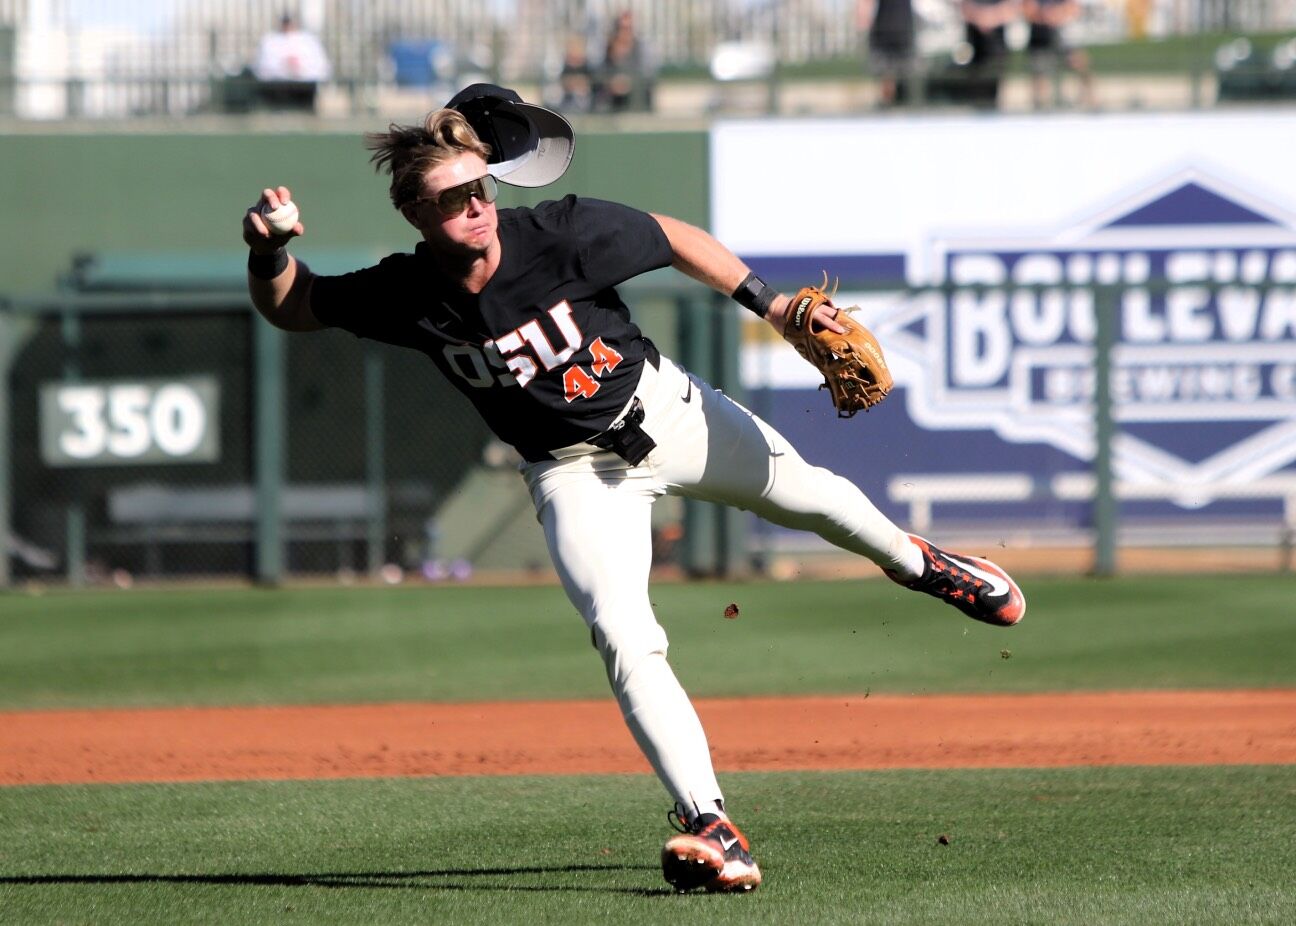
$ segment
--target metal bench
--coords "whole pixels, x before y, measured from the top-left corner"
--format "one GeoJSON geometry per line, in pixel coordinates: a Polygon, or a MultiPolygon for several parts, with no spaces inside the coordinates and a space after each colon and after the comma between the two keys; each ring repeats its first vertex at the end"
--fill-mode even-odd
{"type": "MultiPolygon", "coordinates": [[[[146,551],[146,570],[151,574],[161,573],[161,545],[183,543],[253,543],[258,504],[254,485],[237,484],[183,487],[148,482],[111,489],[107,496],[108,527],[95,533],[96,541],[117,544],[144,544],[146,551]]],[[[350,544],[367,539],[367,525],[374,512],[374,501],[364,485],[356,483],[324,483],[285,486],[280,503],[285,542],[317,541],[338,543],[341,563],[351,561],[350,544]]]]}
{"type": "MultiPolygon", "coordinates": [[[[897,474],[888,481],[887,494],[891,501],[907,504],[909,526],[918,534],[932,530],[933,508],[936,504],[989,504],[1001,502],[1022,502],[1038,499],[1078,502],[1092,501],[1095,491],[1095,478],[1091,473],[1075,472],[1040,478],[1029,473],[897,474]]],[[[1114,485],[1115,498],[1122,501],[1170,501],[1194,507],[1225,499],[1280,499],[1283,503],[1283,518],[1272,539],[1285,549],[1290,550],[1296,537],[1296,474],[1275,474],[1245,482],[1190,484],[1179,482],[1137,482],[1118,480],[1114,485]]],[[[1171,525],[1159,529],[1180,543],[1190,540],[1188,536],[1171,525]]],[[[1219,527],[1207,528],[1206,542],[1220,540],[1219,527]]],[[[1247,527],[1260,543],[1266,535],[1251,524],[1247,527]]]]}

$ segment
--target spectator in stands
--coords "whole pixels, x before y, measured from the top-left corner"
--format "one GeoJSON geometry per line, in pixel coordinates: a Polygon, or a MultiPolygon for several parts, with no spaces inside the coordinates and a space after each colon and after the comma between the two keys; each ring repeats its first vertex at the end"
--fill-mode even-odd
{"type": "Polygon", "coordinates": [[[1055,77],[1063,64],[1078,75],[1081,88],[1081,104],[1087,108],[1092,108],[1094,101],[1088,54],[1082,49],[1069,47],[1064,35],[1064,27],[1078,18],[1081,12],[1079,0],[1023,0],[1023,13],[1030,26],[1028,50],[1032,75],[1032,94],[1035,108],[1043,108],[1049,102],[1055,77]]]}
{"type": "Polygon", "coordinates": [[[562,66],[559,76],[560,94],[558,109],[564,112],[589,112],[593,106],[593,72],[589,62],[584,35],[574,33],[568,37],[565,48],[562,66]]]}
{"type": "Polygon", "coordinates": [[[1006,35],[1006,26],[1019,17],[1019,0],[961,0],[960,8],[965,24],[965,40],[970,49],[969,78],[978,84],[978,92],[973,95],[973,100],[991,106],[997,105],[999,85],[1006,62],[1008,50],[1006,35]]]}
{"type": "Polygon", "coordinates": [[[635,29],[633,14],[629,9],[620,12],[608,37],[596,92],[598,108],[615,112],[631,110],[650,110],[656,69],[649,50],[635,29]]]}
{"type": "Polygon", "coordinates": [[[1148,37],[1148,24],[1151,12],[1151,6],[1152,0],[1125,0],[1125,9],[1129,38],[1136,41],[1140,41],[1148,37]]]}
{"type": "Polygon", "coordinates": [[[279,28],[263,36],[259,44],[252,70],[260,85],[260,99],[268,105],[292,108],[313,108],[318,85],[331,76],[331,65],[320,40],[313,34],[299,28],[295,19],[289,12],[281,17],[279,28]]]}
{"type": "Polygon", "coordinates": [[[915,72],[915,20],[912,0],[857,0],[857,28],[867,33],[868,61],[870,69],[878,81],[878,101],[880,107],[890,107],[898,101],[900,87],[904,87],[907,97],[910,93],[915,72]]]}

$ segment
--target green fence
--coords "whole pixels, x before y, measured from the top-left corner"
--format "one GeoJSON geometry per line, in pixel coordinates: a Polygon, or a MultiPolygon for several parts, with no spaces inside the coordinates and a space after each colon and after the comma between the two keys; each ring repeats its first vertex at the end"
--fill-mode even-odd
{"type": "MultiPolygon", "coordinates": [[[[240,575],[274,583],[286,575],[395,578],[412,571],[443,579],[479,568],[544,571],[548,557],[512,451],[491,436],[470,405],[420,354],[377,345],[335,330],[290,337],[258,319],[248,303],[239,260],[224,261],[238,284],[214,282],[193,271],[165,274],[190,281],[187,290],[139,274],[135,258],[82,268],[77,286],[49,297],[0,303],[0,383],[0,537],[11,537],[12,557],[0,556],[0,585],[15,578],[56,577],[75,585],[156,577],[240,575]]],[[[665,272],[623,288],[646,332],[665,350],[730,392],[736,392],[736,320],[700,288],[665,272]]],[[[696,574],[726,571],[742,556],[741,519],[712,505],[659,504],[660,557],[696,574]]],[[[324,273],[333,268],[326,258],[313,264],[324,273]]]]}
{"type": "MultiPolygon", "coordinates": [[[[379,347],[336,330],[288,337],[257,318],[249,307],[239,252],[214,252],[186,259],[160,254],[119,254],[79,260],[57,292],[40,297],[0,299],[0,534],[10,549],[0,557],[0,583],[46,577],[69,582],[133,582],[141,576],[247,576],[270,583],[289,575],[395,578],[414,570],[436,580],[476,569],[548,572],[547,555],[512,454],[488,432],[468,403],[416,352],[379,347]]],[[[640,325],[666,353],[726,391],[741,396],[738,312],[730,304],[671,271],[659,271],[623,287],[640,325]]],[[[1068,501],[1088,505],[1095,572],[1114,572],[1123,499],[1259,497],[1260,486],[1123,486],[1113,477],[1112,361],[1123,289],[1117,286],[1092,286],[1096,326],[1093,491],[1068,501]]],[[[721,574],[770,562],[745,513],[667,497],[654,510],[658,560],[695,575],[721,574]]],[[[877,280],[844,282],[845,291],[883,291],[905,302],[985,287],[918,287],[877,280]]],[[[317,271],[336,272],[368,262],[366,251],[302,251],[317,271]]],[[[1290,564],[1296,514],[1288,479],[1263,491],[1285,493],[1286,514],[1278,533],[1283,563],[1290,564]]],[[[1203,284],[1213,299],[1228,287],[1203,284]]],[[[1267,522],[1255,543],[1271,543],[1267,522]]],[[[1258,299],[1277,284],[1255,284],[1258,299]]],[[[754,393],[751,406],[761,412],[763,395],[754,393]]],[[[786,290],[798,281],[774,279],[786,290]]],[[[1166,283],[1143,287],[1158,294],[1166,283]]]]}
{"type": "MultiPolygon", "coordinates": [[[[103,572],[189,574],[365,573],[383,565],[467,562],[541,568],[548,561],[520,484],[465,401],[413,352],[374,352],[339,331],[285,339],[250,317],[238,240],[241,212],[268,182],[291,185],[309,231],[293,248],[321,272],[341,272],[410,246],[416,235],[389,205],[385,179],[372,173],[359,136],[378,121],[345,129],[288,132],[260,123],[185,134],[93,132],[58,126],[31,133],[0,135],[0,193],[15,220],[0,224],[0,357],[6,364],[0,461],[0,524],[15,524],[13,571],[94,580],[103,572]],[[36,419],[42,383],[144,385],[146,403],[175,376],[200,392],[214,380],[222,402],[218,461],[162,467],[160,463],[49,466],[42,456],[36,419]],[[209,512],[202,543],[184,549],[185,524],[159,522],[156,510],[185,501],[209,512]],[[187,491],[181,499],[147,491],[159,482],[187,491]],[[334,514],[325,521],[305,515],[325,508],[334,514]],[[281,472],[283,492],[271,491],[281,472]]],[[[585,132],[563,180],[542,190],[505,189],[500,205],[526,205],[572,192],[611,199],[707,225],[707,138],[703,132],[585,132]]],[[[706,334],[679,306],[698,295],[668,275],[642,293],[641,323],[662,346],[692,343],[706,334]]],[[[697,525],[680,549],[701,571],[719,569],[714,547],[729,534],[709,516],[664,510],[660,516],[697,525]]],[[[137,389],[98,395],[138,418],[137,389]]],[[[0,555],[6,579],[12,561],[0,555]]]]}
{"type": "MultiPolygon", "coordinates": [[[[0,581],[51,574],[76,584],[153,577],[241,575],[272,583],[287,575],[318,575],[343,581],[364,574],[394,580],[413,570],[432,580],[463,575],[474,569],[547,570],[547,556],[511,451],[493,438],[464,399],[416,352],[384,348],[335,330],[289,337],[256,318],[241,287],[214,287],[200,292],[126,287],[111,272],[100,272],[82,283],[114,291],[77,291],[4,305],[0,317],[10,348],[0,407],[10,420],[0,451],[0,533],[14,536],[12,565],[6,559],[0,581]],[[215,453],[166,458],[135,445],[130,461],[103,448],[85,447],[86,425],[51,407],[51,390],[96,388],[103,434],[130,434],[130,408],[146,411],[164,385],[197,387],[205,378],[218,398],[209,410],[215,453]],[[59,428],[82,456],[72,460],[49,447],[59,428]],[[136,407],[117,397],[125,387],[136,390],[136,407]]],[[[701,288],[663,270],[623,288],[641,324],[664,351],[727,392],[741,396],[737,316],[701,288]]],[[[695,575],[727,573],[750,566],[746,515],[727,508],[666,498],[655,513],[657,559],[695,575]]],[[[1111,465],[1112,403],[1108,377],[1118,288],[1097,291],[1096,488],[1093,505],[1095,572],[1114,572],[1118,514],[1111,465]]]]}

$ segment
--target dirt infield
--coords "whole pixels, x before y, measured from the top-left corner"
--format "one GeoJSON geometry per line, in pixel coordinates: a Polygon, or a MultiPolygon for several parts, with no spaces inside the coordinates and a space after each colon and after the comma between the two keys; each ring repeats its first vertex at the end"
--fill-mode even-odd
{"type": "MultiPolygon", "coordinates": [[[[610,700],[347,706],[0,712],[0,785],[260,779],[647,772],[647,767],[610,700]]],[[[717,766],[721,771],[1106,765],[1296,763],[1296,690],[1267,690],[958,696],[881,696],[699,700],[698,707],[710,736],[717,766]]]]}

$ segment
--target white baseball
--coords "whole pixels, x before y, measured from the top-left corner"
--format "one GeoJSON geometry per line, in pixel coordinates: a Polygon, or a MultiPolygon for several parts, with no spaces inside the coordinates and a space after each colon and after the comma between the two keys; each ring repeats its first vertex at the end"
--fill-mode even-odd
{"type": "Polygon", "coordinates": [[[270,209],[268,202],[261,207],[261,215],[271,233],[281,235],[291,233],[299,220],[299,210],[292,201],[282,203],[277,209],[270,209]]]}

